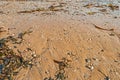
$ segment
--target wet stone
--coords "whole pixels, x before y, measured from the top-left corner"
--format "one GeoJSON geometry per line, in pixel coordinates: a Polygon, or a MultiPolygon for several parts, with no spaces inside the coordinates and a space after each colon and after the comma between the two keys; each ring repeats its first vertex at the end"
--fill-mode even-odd
{"type": "Polygon", "coordinates": [[[86,62],[89,63],[91,62],[91,59],[85,59],[86,62]]]}
{"type": "Polygon", "coordinates": [[[0,64],[0,74],[2,74],[3,64],[0,64]]]}
{"type": "Polygon", "coordinates": [[[110,79],[107,75],[104,80],[110,80],[110,79]]]}

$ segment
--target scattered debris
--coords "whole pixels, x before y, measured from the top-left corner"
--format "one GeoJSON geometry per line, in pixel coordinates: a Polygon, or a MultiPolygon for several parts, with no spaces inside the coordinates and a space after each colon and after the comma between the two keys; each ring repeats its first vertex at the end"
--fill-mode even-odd
{"type": "Polygon", "coordinates": [[[65,74],[65,68],[68,68],[69,66],[69,62],[70,62],[72,61],[65,58],[61,58],[63,59],[60,61],[56,60],[52,60],[59,65],[59,69],[56,73],[54,78],[48,77],[44,78],[44,80],[66,80],[67,76],[65,74]]]}
{"type": "Polygon", "coordinates": [[[107,12],[107,9],[100,9],[101,12],[107,12]]]}
{"type": "Polygon", "coordinates": [[[92,71],[94,68],[93,64],[87,64],[86,67],[92,71]]]}
{"type": "Polygon", "coordinates": [[[90,3],[86,4],[88,5],[82,6],[85,7],[89,8],[93,7],[94,4],[90,3]]]}
{"type": "Polygon", "coordinates": [[[86,66],[85,67],[92,71],[94,68],[94,66],[92,62],[93,62],[91,58],[87,58],[86,60],[85,58],[86,66]]]}
{"type": "Polygon", "coordinates": [[[47,12],[45,12],[40,14],[44,15],[55,15],[55,13],[47,12]]]}
{"type": "Polygon", "coordinates": [[[6,45],[5,41],[4,43],[0,43],[0,44],[4,44],[2,45],[4,46],[0,47],[0,51],[1,57],[0,55],[1,60],[0,58],[0,64],[3,66],[5,66],[1,68],[1,74],[0,75],[5,75],[1,77],[0,78],[1,79],[12,78],[12,75],[13,77],[15,72],[15,74],[19,72],[17,71],[22,67],[27,67],[29,65],[29,61],[25,61],[23,57],[19,55],[18,55],[11,49],[10,49],[8,45],[6,45]]]}
{"type": "Polygon", "coordinates": [[[108,7],[112,10],[119,10],[119,6],[118,6],[112,4],[108,4],[108,7]]]}
{"type": "Polygon", "coordinates": [[[36,8],[38,9],[27,10],[16,12],[19,13],[31,13],[35,12],[46,11],[44,8],[36,8]]]}
{"type": "Polygon", "coordinates": [[[69,65],[69,61],[70,62],[72,61],[65,58],[63,58],[62,61],[60,61],[54,60],[55,63],[59,64],[59,70],[63,70],[67,67],[68,69],[69,65]]]}
{"type": "Polygon", "coordinates": [[[45,77],[47,78],[44,78],[44,80],[54,80],[54,79],[50,77],[49,78],[45,77]]]}
{"type": "Polygon", "coordinates": [[[95,5],[95,7],[102,8],[107,7],[107,5],[95,5]]]}
{"type": "Polygon", "coordinates": [[[87,14],[92,15],[96,14],[98,12],[87,12],[87,14]]]}
{"type": "Polygon", "coordinates": [[[55,6],[53,5],[52,5],[45,9],[46,8],[39,8],[28,10],[19,11],[16,13],[30,13],[43,11],[64,11],[64,9],[62,9],[63,5],[64,4],[60,4],[55,6]]]}
{"type": "Polygon", "coordinates": [[[58,72],[58,74],[54,76],[56,77],[55,80],[65,80],[66,78],[65,74],[63,73],[65,72],[58,72]]]}
{"type": "Polygon", "coordinates": [[[72,61],[65,58],[63,58],[62,61],[52,60],[59,65],[59,70],[57,71],[58,73],[54,76],[56,77],[55,80],[65,80],[66,79],[65,72],[65,68],[68,68],[69,66],[69,62],[70,62],[72,61]]]}
{"type": "Polygon", "coordinates": [[[91,62],[91,59],[85,59],[86,62],[89,63],[91,62]]]}
{"type": "Polygon", "coordinates": [[[56,6],[51,5],[51,6],[48,7],[48,10],[51,11],[63,11],[65,10],[60,7],[64,7],[60,5],[56,6]]]}

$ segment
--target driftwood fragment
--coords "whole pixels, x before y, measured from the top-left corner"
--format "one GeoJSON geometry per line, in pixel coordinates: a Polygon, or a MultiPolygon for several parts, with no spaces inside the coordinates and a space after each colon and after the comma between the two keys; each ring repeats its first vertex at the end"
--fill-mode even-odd
{"type": "Polygon", "coordinates": [[[94,24],[93,24],[95,28],[102,30],[110,31],[114,31],[114,29],[113,28],[109,29],[102,28],[94,24]]]}

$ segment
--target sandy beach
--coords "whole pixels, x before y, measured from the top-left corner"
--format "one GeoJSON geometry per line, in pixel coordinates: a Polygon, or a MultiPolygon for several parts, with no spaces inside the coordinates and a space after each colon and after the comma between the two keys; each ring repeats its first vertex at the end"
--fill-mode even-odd
{"type": "MultiPolygon", "coordinates": [[[[14,69],[14,71],[9,74],[12,75],[12,79],[4,78],[3,79],[3,75],[9,75],[4,73],[1,72],[4,67],[0,68],[0,79],[3,80],[120,80],[120,16],[119,1],[115,3],[105,2],[99,2],[101,3],[86,1],[88,0],[48,0],[44,1],[0,1],[0,51],[2,55],[2,44],[1,42],[3,38],[8,39],[7,37],[9,36],[16,39],[21,40],[21,43],[11,43],[11,41],[6,43],[9,49],[13,50],[17,56],[22,56],[25,61],[29,60],[27,64],[28,64],[26,68],[19,66],[20,70],[18,71],[17,75],[12,74],[19,68],[14,69]]],[[[0,65],[3,65],[2,60],[0,60],[0,65]]],[[[0,59],[4,57],[0,55],[0,59]]],[[[4,56],[6,59],[5,55],[4,56]]]]}

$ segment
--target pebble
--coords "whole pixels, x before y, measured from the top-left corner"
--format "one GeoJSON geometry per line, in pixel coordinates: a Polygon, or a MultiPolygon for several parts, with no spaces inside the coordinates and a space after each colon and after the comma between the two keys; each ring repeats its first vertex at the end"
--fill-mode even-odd
{"type": "Polygon", "coordinates": [[[87,65],[86,67],[92,71],[94,68],[95,67],[91,64],[92,65],[87,65]]]}
{"type": "Polygon", "coordinates": [[[36,54],[32,54],[32,57],[36,58],[38,56],[36,54]]]}
{"type": "Polygon", "coordinates": [[[4,65],[0,64],[0,75],[2,72],[3,66],[4,65]]]}
{"type": "Polygon", "coordinates": [[[101,48],[101,52],[104,52],[103,48],[102,50],[101,48]]]}
{"type": "Polygon", "coordinates": [[[31,60],[29,63],[30,64],[32,64],[31,60]]]}
{"type": "Polygon", "coordinates": [[[91,70],[95,69],[93,68],[95,67],[91,66],[91,70]]]}
{"type": "Polygon", "coordinates": [[[46,75],[47,74],[51,73],[49,71],[45,71],[46,75]]]}
{"type": "Polygon", "coordinates": [[[85,59],[86,62],[89,63],[91,62],[91,59],[85,59]]]}
{"type": "Polygon", "coordinates": [[[12,35],[13,36],[15,36],[14,32],[12,35]]]}
{"type": "Polygon", "coordinates": [[[105,80],[109,80],[111,79],[107,76],[106,75],[105,80]]]}

